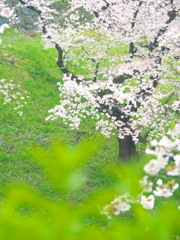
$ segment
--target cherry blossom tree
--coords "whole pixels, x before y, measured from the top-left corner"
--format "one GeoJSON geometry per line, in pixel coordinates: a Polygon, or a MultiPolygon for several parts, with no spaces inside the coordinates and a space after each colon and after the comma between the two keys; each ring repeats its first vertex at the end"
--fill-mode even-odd
{"type": "Polygon", "coordinates": [[[146,141],[148,136],[150,140],[154,136],[162,135],[171,121],[175,121],[179,107],[178,92],[178,59],[180,26],[179,21],[179,10],[180,4],[178,0],[146,0],[142,1],[124,0],[81,0],[61,1],[61,10],[56,10],[53,6],[54,1],[19,0],[18,7],[26,7],[37,12],[39,16],[38,26],[43,33],[42,38],[45,48],[56,48],[58,55],[57,64],[64,76],[63,81],[58,83],[60,92],[60,104],[51,109],[47,120],[61,118],[72,128],[78,128],[82,120],[88,116],[95,120],[96,130],[100,129],[103,134],[107,136],[118,133],[119,151],[119,157],[125,160],[136,154],[135,142],[146,141]]]}

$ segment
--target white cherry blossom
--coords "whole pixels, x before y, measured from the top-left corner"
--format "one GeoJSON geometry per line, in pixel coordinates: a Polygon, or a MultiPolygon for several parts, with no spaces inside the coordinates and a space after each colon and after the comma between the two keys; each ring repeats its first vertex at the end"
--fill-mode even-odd
{"type": "Polygon", "coordinates": [[[154,208],[154,199],[155,201],[154,195],[151,195],[147,197],[144,195],[142,195],[141,198],[140,202],[143,207],[144,208],[148,210],[150,210],[154,208]]]}
{"type": "MultiPolygon", "coordinates": [[[[134,197],[133,201],[127,201],[130,196],[128,193],[122,196],[116,197],[115,202],[116,202],[123,197],[130,206],[134,204],[140,203],[144,209],[150,210],[154,208],[155,202],[156,197],[163,197],[167,198],[172,197],[174,192],[179,188],[179,184],[177,183],[177,179],[180,175],[180,155],[175,153],[179,148],[180,142],[178,142],[180,133],[179,130],[179,125],[177,124],[174,128],[168,131],[168,136],[164,136],[159,142],[154,140],[152,143],[151,147],[153,150],[149,152],[155,156],[156,156],[156,159],[150,160],[144,167],[144,171],[149,175],[145,175],[140,181],[141,186],[142,188],[138,196],[134,197]],[[162,180],[161,176],[162,170],[165,171],[164,175],[168,180],[162,180]],[[160,146],[164,148],[163,154],[159,150],[160,146]],[[145,195],[147,192],[152,193],[148,197],[145,195]],[[158,180],[154,181],[155,177],[158,177],[158,180]],[[177,178],[172,179],[173,175],[177,178]],[[168,141],[169,145],[166,144],[168,141]]],[[[111,217],[115,214],[110,210],[114,209],[113,201],[103,209],[103,214],[108,215],[106,216],[111,217]]],[[[117,203],[121,204],[121,200],[117,203]]],[[[147,147],[150,149],[150,146],[147,147]]],[[[115,212],[118,214],[118,211],[115,212]]]]}

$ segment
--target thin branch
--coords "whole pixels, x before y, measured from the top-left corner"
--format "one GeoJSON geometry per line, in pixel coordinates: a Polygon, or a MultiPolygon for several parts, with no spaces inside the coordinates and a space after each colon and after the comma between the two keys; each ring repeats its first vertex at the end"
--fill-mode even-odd
{"type": "Polygon", "coordinates": [[[93,82],[96,82],[97,80],[98,71],[100,62],[98,62],[97,64],[96,62],[95,71],[95,76],[93,80],[93,82]]]}
{"type": "MultiPolygon", "coordinates": [[[[173,92],[170,94],[169,95],[166,100],[164,104],[168,104],[168,103],[172,98],[175,94],[175,92],[173,92]]],[[[144,138],[147,138],[148,136],[156,127],[151,128],[145,135],[144,138]]],[[[161,121],[160,119],[157,123],[157,126],[161,121]]]]}
{"type": "MultiPolygon", "coordinates": [[[[139,12],[139,10],[143,3],[143,1],[140,1],[139,4],[138,8],[135,12],[133,18],[132,24],[131,25],[131,29],[133,29],[134,28],[136,23],[135,22],[136,19],[139,12]]],[[[132,41],[130,44],[129,54],[132,54],[131,58],[133,58],[134,54],[138,51],[137,50],[134,43],[132,41]]]]}
{"type": "Polygon", "coordinates": [[[172,92],[167,98],[165,102],[165,104],[167,104],[175,94],[175,92],[172,92]]]}
{"type": "MultiPolygon", "coordinates": [[[[157,47],[158,47],[159,39],[167,30],[169,28],[166,26],[167,27],[162,27],[158,32],[156,37],[155,37],[154,41],[144,47],[148,48],[151,52],[157,47]]],[[[168,12],[169,19],[167,20],[166,24],[168,24],[172,22],[177,16],[177,14],[176,10],[172,9],[174,10],[168,12]]],[[[161,50],[164,51],[168,48],[164,48],[164,49],[161,50]]]]}

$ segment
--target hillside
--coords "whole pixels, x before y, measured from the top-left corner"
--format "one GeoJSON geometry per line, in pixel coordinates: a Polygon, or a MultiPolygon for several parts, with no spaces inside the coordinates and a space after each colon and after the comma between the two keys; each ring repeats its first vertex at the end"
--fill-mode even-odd
{"type": "MultiPolygon", "coordinates": [[[[90,190],[106,185],[111,184],[110,177],[104,168],[109,163],[116,162],[117,149],[115,136],[110,139],[106,139],[101,135],[93,130],[93,124],[89,118],[79,131],[70,129],[61,119],[54,121],[44,121],[48,114],[48,110],[58,104],[58,97],[57,82],[60,81],[62,76],[56,64],[56,54],[55,50],[44,50],[40,41],[39,34],[21,32],[20,34],[16,33],[9,29],[3,36],[3,42],[0,46],[0,79],[12,80],[15,85],[20,86],[18,89],[19,92],[28,91],[30,98],[27,99],[27,103],[20,111],[24,112],[21,117],[18,113],[18,110],[13,110],[16,106],[15,101],[8,102],[6,105],[0,104],[1,117],[0,118],[0,170],[0,196],[4,196],[4,187],[10,183],[27,183],[39,190],[43,193],[50,196],[56,197],[56,193],[50,188],[47,182],[42,170],[39,165],[33,161],[29,154],[32,150],[34,146],[40,146],[45,149],[54,144],[59,143],[66,143],[73,146],[87,137],[91,137],[98,134],[102,140],[102,144],[97,154],[93,156],[87,165],[86,169],[88,177],[87,184],[82,187],[82,192],[86,193],[90,190]]],[[[76,198],[83,198],[83,193],[82,195],[76,198]]],[[[1,95],[1,102],[3,102],[3,98],[1,95]]]]}

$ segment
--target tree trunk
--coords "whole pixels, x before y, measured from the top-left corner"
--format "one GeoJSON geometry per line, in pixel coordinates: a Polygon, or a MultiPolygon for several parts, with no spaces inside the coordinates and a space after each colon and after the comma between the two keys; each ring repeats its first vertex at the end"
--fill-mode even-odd
{"type": "Polygon", "coordinates": [[[119,149],[119,157],[122,161],[126,161],[130,160],[131,157],[136,156],[137,153],[136,150],[135,144],[133,140],[132,141],[132,136],[128,135],[127,137],[126,135],[124,139],[119,139],[118,137],[119,149]]]}

